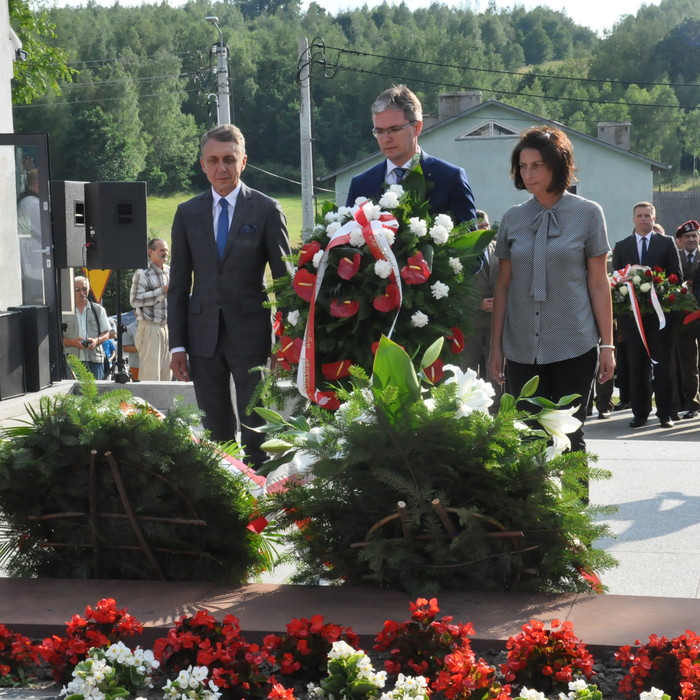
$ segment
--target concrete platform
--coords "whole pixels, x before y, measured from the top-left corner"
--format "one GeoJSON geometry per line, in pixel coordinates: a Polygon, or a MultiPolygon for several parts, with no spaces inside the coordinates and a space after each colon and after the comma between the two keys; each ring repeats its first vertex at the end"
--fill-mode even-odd
{"type": "MultiPolygon", "coordinates": [[[[269,632],[282,632],[293,617],[308,617],[320,613],[328,621],[351,627],[368,643],[381,630],[385,619],[401,621],[409,617],[409,596],[401,592],[368,588],[318,587],[255,584],[229,587],[203,583],[68,580],[62,579],[0,579],[0,621],[13,629],[34,637],[64,633],[66,622],[76,613],[83,614],[86,605],[111,596],[146,626],[144,644],[158,637],[180,616],[206,610],[219,619],[230,612],[238,617],[245,637],[255,641],[269,632]]],[[[649,637],[650,633],[675,637],[689,628],[700,629],[700,600],[606,595],[535,595],[492,593],[463,593],[445,592],[437,596],[442,615],[454,615],[455,621],[472,623],[476,631],[476,646],[502,647],[508,637],[519,632],[522,624],[534,618],[542,621],[571,620],[577,635],[592,647],[615,647],[649,637]]]]}

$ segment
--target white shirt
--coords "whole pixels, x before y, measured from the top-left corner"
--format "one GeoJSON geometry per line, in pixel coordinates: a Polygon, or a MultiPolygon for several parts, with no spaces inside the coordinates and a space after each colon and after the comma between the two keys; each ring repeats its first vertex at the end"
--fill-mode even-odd
{"type": "Polygon", "coordinates": [[[417,152],[402,166],[396,166],[393,162],[386,158],[386,169],[384,181],[388,184],[397,184],[397,174],[394,172],[396,168],[401,167],[407,170],[411,169],[420,158],[423,151],[419,147],[417,152]]]}

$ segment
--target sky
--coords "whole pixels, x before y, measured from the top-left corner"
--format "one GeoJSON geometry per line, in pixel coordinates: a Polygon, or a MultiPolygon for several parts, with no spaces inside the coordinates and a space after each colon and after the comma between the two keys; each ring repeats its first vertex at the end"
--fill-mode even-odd
{"type": "MultiPolygon", "coordinates": [[[[519,0],[494,0],[496,8],[511,8],[515,5],[529,9],[539,6],[547,6],[557,10],[565,11],[568,16],[578,24],[589,27],[602,36],[605,29],[610,29],[625,14],[634,14],[643,5],[659,5],[660,0],[519,0]]],[[[371,6],[381,4],[380,0],[318,0],[316,1],[333,15],[341,10],[351,9],[365,5],[371,6]]],[[[441,0],[448,5],[458,7],[467,7],[477,12],[485,11],[490,0],[441,0]]],[[[404,0],[411,10],[429,6],[433,0],[404,0]]],[[[53,0],[53,4],[57,6],[85,4],[85,0],[53,0]]],[[[121,5],[129,6],[142,4],[142,0],[119,0],[121,5]]],[[[98,5],[110,6],[114,4],[114,0],[96,0],[98,5]]],[[[175,5],[182,4],[182,0],[168,0],[175,5]]],[[[397,4],[402,0],[386,0],[391,4],[397,4]]],[[[302,0],[302,7],[307,7],[309,0],[302,0]]],[[[162,0],[143,0],[147,2],[159,2],[162,0]]]]}

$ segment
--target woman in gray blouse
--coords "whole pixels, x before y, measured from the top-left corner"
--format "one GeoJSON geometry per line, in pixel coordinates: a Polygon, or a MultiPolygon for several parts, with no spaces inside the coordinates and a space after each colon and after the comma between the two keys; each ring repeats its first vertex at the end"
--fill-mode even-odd
{"type": "MultiPolygon", "coordinates": [[[[516,189],[526,189],[533,197],[526,202],[509,208],[502,216],[494,254],[500,259],[499,274],[494,296],[489,370],[492,378],[516,396],[531,377],[539,375],[538,395],[555,401],[568,394],[581,394],[575,416],[584,423],[588,398],[598,362],[598,381],[603,382],[612,376],[615,365],[613,341],[611,296],[606,267],[609,248],[603,211],[599,204],[567,192],[574,173],[573,146],[564,132],[551,126],[531,127],[522,134],[511,158],[511,173],[516,189]]],[[[570,436],[572,450],[586,450],[581,429],[570,436]]]]}

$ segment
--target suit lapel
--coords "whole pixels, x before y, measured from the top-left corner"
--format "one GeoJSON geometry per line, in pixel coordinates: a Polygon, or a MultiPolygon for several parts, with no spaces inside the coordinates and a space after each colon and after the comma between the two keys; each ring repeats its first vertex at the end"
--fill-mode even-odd
{"type": "Polygon", "coordinates": [[[248,216],[251,204],[250,202],[252,195],[248,187],[241,183],[241,189],[237,198],[233,216],[229,230],[229,235],[224,255],[224,260],[229,253],[238,235],[248,216]]]}
{"type": "Polygon", "coordinates": [[[213,225],[213,196],[210,189],[202,193],[198,204],[198,219],[204,224],[192,230],[200,231],[205,241],[203,241],[205,248],[218,261],[218,254],[213,225]]]}

